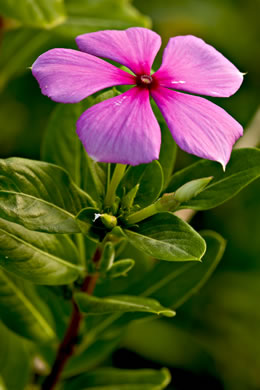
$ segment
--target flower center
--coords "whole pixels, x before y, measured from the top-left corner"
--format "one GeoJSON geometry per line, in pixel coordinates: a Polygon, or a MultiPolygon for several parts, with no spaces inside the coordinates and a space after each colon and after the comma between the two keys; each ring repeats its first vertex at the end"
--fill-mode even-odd
{"type": "Polygon", "coordinates": [[[136,77],[136,82],[138,86],[144,87],[148,88],[151,87],[152,84],[154,80],[153,80],[152,76],[144,74],[145,75],[140,75],[136,77]]]}

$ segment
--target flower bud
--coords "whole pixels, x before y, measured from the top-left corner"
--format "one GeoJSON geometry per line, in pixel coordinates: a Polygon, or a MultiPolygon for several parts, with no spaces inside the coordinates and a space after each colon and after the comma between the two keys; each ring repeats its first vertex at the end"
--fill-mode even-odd
{"type": "Polygon", "coordinates": [[[209,176],[211,177],[202,178],[194,180],[191,181],[184,184],[184,185],[177,189],[175,193],[175,197],[176,201],[180,202],[180,203],[189,201],[191,199],[195,197],[201,192],[204,190],[204,189],[213,178],[213,176],[209,176]]]}
{"type": "Polygon", "coordinates": [[[117,224],[117,218],[115,216],[107,214],[104,213],[99,216],[104,226],[109,229],[113,229],[117,224]]]}

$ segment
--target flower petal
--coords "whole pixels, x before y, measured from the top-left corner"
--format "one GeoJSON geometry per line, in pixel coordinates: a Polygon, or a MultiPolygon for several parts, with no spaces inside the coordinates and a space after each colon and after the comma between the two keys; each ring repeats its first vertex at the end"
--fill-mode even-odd
{"type": "Polygon", "coordinates": [[[184,151],[206,159],[218,161],[222,164],[224,169],[229,160],[233,144],[242,135],[243,130],[240,124],[221,108],[209,101],[203,98],[177,92],[162,87],[152,91],[152,96],[159,107],[163,115],[175,141],[184,151]]]}
{"type": "Polygon", "coordinates": [[[68,49],[51,49],[38,57],[32,66],[32,72],[39,84],[43,94],[58,102],[67,103],[75,103],[80,101],[90,95],[105,88],[117,85],[128,85],[135,84],[135,80],[133,76],[102,60],[91,55],[74,50],[68,49]]]}
{"type": "Polygon", "coordinates": [[[151,67],[155,57],[161,45],[161,39],[159,35],[149,29],[133,27],[123,31],[112,30],[108,30],[84,34],[77,37],[76,40],[79,49],[90,54],[113,60],[129,68],[137,75],[144,74],[150,74],[151,67]]]}
{"type": "Polygon", "coordinates": [[[161,67],[153,76],[158,79],[161,86],[210,96],[221,97],[228,97],[235,93],[239,88],[243,80],[243,75],[235,66],[213,47],[205,43],[202,39],[190,35],[188,36],[178,36],[169,40],[168,44],[163,53],[163,61],[161,67]]]}
{"type": "Polygon", "coordinates": [[[81,116],[77,122],[77,133],[89,155],[95,160],[102,162],[120,163],[124,164],[137,165],[143,163],[147,163],[159,157],[161,138],[160,128],[151,108],[148,89],[135,87],[130,90],[120,95],[97,104],[85,111],[81,116]]]}

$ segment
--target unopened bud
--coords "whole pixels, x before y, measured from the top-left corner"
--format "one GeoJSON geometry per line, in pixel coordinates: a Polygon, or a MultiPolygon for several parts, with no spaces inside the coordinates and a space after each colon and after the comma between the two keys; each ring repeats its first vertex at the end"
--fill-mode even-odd
{"type": "Polygon", "coordinates": [[[180,203],[189,201],[191,199],[198,195],[198,194],[204,190],[204,189],[213,178],[213,176],[209,176],[211,177],[202,178],[194,180],[191,181],[184,184],[184,185],[177,189],[175,193],[175,197],[176,201],[180,202],[180,203]]]}
{"type": "Polygon", "coordinates": [[[104,226],[109,229],[113,229],[116,225],[117,227],[117,218],[115,216],[107,214],[102,214],[101,213],[100,218],[104,226]]]}

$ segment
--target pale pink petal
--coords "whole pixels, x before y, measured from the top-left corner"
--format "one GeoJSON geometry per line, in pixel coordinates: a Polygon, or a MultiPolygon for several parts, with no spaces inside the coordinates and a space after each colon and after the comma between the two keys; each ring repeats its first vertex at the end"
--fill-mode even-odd
{"type": "Polygon", "coordinates": [[[186,36],[178,36],[169,40],[168,44],[163,53],[163,61],[159,70],[153,75],[159,82],[161,86],[184,91],[205,95],[219,97],[228,97],[235,93],[239,88],[243,80],[243,75],[235,66],[213,47],[205,43],[202,39],[190,35],[186,36]]]}
{"type": "Polygon", "coordinates": [[[145,28],[134,27],[123,31],[115,30],[108,30],[84,34],[77,37],[76,40],[79,49],[90,54],[116,61],[132,70],[136,75],[145,74],[150,74],[151,67],[155,57],[161,45],[161,39],[159,35],[152,31],[145,28]]]}
{"type": "Polygon", "coordinates": [[[89,54],[83,53],[79,51],[68,49],[51,49],[38,57],[32,67],[32,73],[39,83],[42,93],[55,101],[65,103],[75,103],[80,101],[90,95],[105,88],[117,85],[128,85],[135,84],[135,80],[133,76],[104,61],[89,54]]]}
{"type": "Polygon", "coordinates": [[[183,150],[199,157],[220,162],[224,168],[229,160],[233,144],[241,136],[243,132],[241,125],[229,115],[226,111],[209,101],[203,98],[173,91],[162,87],[152,91],[152,96],[159,107],[163,115],[175,141],[183,150]]]}
{"type": "Polygon", "coordinates": [[[148,163],[155,159],[158,159],[160,148],[161,139],[160,128],[151,108],[148,89],[135,87],[130,90],[120,95],[102,102],[93,106],[84,112],[77,122],[77,133],[83,144],[88,154],[96,161],[137,165],[143,163],[148,163]]]}

